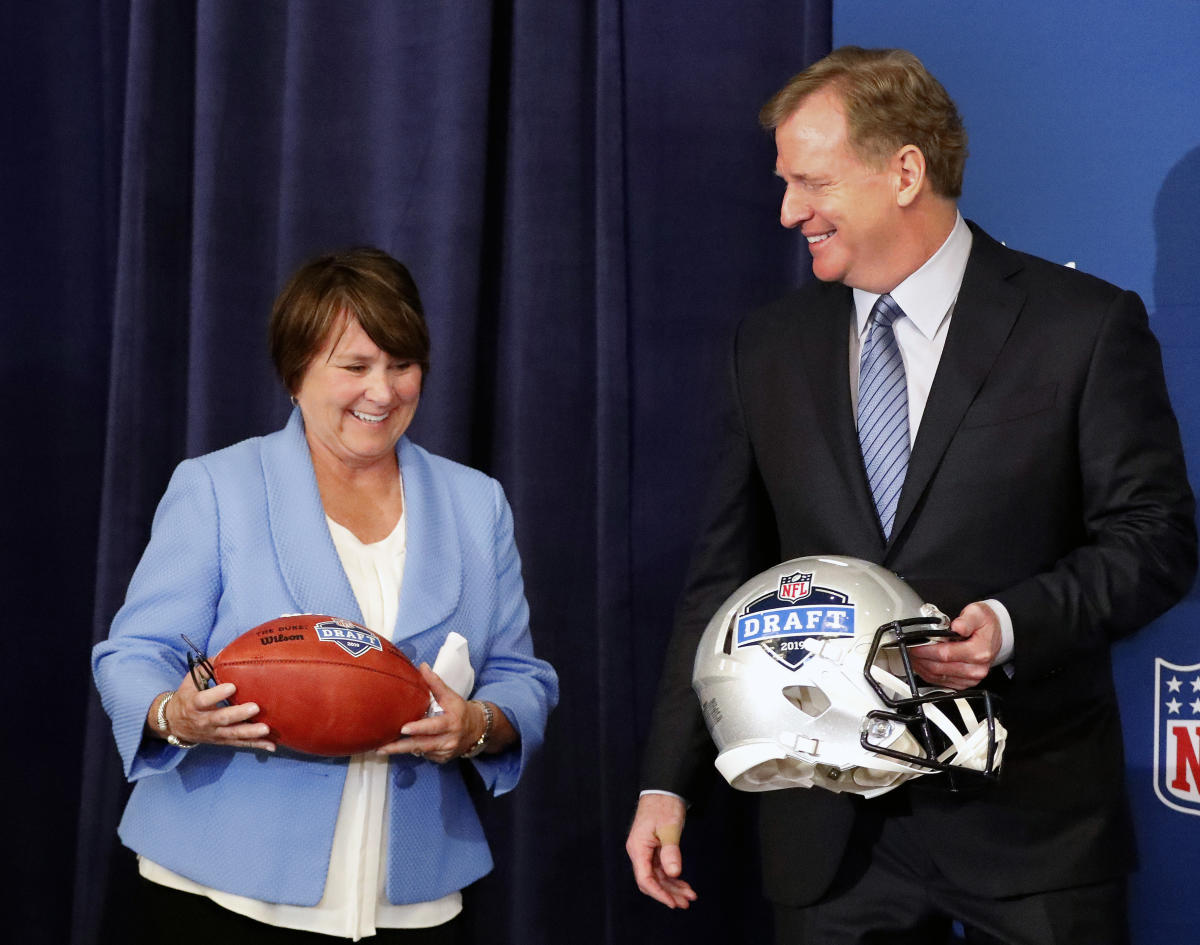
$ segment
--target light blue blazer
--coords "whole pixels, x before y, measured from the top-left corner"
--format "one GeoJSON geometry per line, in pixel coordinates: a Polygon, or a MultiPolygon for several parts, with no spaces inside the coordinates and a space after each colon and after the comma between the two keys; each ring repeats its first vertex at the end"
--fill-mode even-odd
{"type": "MultiPolygon", "coordinates": [[[[208,886],[267,901],[310,906],[321,899],[348,760],[202,745],[184,752],[142,733],[148,708],[157,694],[177,687],[186,671],[184,633],[213,656],[237,635],[266,620],[288,613],[326,613],[362,620],[326,523],[298,409],[284,430],[179,464],[156,513],[151,538],[109,635],[93,652],[93,672],[129,779],[136,783],[118,830],[124,844],[163,866],[208,886]]],[[[554,669],[534,656],[511,512],[499,484],[482,473],[430,454],[403,438],[396,447],[404,478],[407,524],[407,554],[394,640],[414,661],[431,663],[450,630],[466,637],[477,682],[473,696],[499,706],[520,734],[519,747],[472,761],[489,789],[498,795],[511,789],[542,742],[546,718],[558,699],[554,669]]],[[[387,896],[396,904],[433,900],[465,886],[490,871],[492,859],[457,763],[440,765],[403,755],[391,758],[388,789],[387,896]]]]}

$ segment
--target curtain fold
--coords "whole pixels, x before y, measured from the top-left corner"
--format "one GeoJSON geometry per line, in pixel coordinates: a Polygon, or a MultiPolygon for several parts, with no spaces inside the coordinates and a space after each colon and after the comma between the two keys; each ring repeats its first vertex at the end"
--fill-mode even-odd
{"type": "MultiPolygon", "coordinates": [[[[688,826],[689,866],[705,896],[689,915],[672,914],[637,894],[622,847],[636,797],[638,756],[707,471],[708,424],[732,327],[741,314],[795,283],[798,243],[778,227],[773,145],[756,125],[757,107],[790,75],[829,48],[829,1],[780,5],[760,0],[634,4],[611,0],[258,2],[133,0],[107,7],[108,22],[129,26],[109,73],[123,78],[122,106],[108,121],[122,135],[107,360],[108,401],[90,405],[104,431],[91,634],[80,631],[79,654],[107,633],[172,467],[184,458],[278,428],[289,406],[266,358],[265,319],[280,282],[305,258],[328,249],[372,242],[409,264],[423,295],[433,339],[432,369],[411,436],[432,450],[483,469],[501,481],[513,505],[537,648],[560,672],[563,700],[552,718],[544,754],[513,795],[479,800],[498,868],[467,893],[468,923],[481,942],[761,942],[764,932],[752,848],[753,822],[743,799],[720,791],[709,814],[688,826]]],[[[90,695],[81,754],[71,939],[74,945],[123,940],[137,919],[129,907],[135,864],[114,833],[126,792],[100,703],[90,695]]]]}

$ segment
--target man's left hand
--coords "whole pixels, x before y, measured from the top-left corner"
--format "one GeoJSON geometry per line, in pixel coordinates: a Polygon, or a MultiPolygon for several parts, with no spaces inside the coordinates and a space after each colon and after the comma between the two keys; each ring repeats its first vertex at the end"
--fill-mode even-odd
{"type": "Polygon", "coordinates": [[[979,684],[987,674],[1000,650],[1002,639],[1000,623],[993,610],[986,603],[976,602],[967,605],[951,623],[949,628],[962,639],[927,644],[909,648],[913,666],[917,674],[930,685],[957,690],[967,689],[979,684]]]}

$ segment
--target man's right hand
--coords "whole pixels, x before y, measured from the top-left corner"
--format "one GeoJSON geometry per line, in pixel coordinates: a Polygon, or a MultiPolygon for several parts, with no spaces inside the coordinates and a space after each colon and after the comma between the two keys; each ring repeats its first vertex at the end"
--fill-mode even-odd
{"type": "Polygon", "coordinates": [[[626,850],[630,858],[638,887],[645,894],[671,908],[686,908],[698,897],[688,883],[679,878],[682,872],[682,858],[679,844],[686,815],[684,802],[674,795],[646,794],[641,797],[626,843],[626,850]]]}

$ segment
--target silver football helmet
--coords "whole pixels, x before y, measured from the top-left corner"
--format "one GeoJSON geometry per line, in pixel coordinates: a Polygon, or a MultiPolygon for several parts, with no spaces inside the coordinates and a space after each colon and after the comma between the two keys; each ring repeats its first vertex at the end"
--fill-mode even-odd
{"type": "Polygon", "coordinates": [[[952,636],[947,616],[923,601],[897,575],[875,564],[845,556],[815,556],[789,560],[757,575],[733,593],[710,620],[697,649],[692,682],[719,753],[715,765],[734,788],[751,792],[813,786],[870,797],[884,793],[910,779],[933,772],[993,777],[1000,764],[1007,732],[996,716],[994,696],[981,689],[955,691],[925,686],[912,671],[908,648],[952,636]]]}

